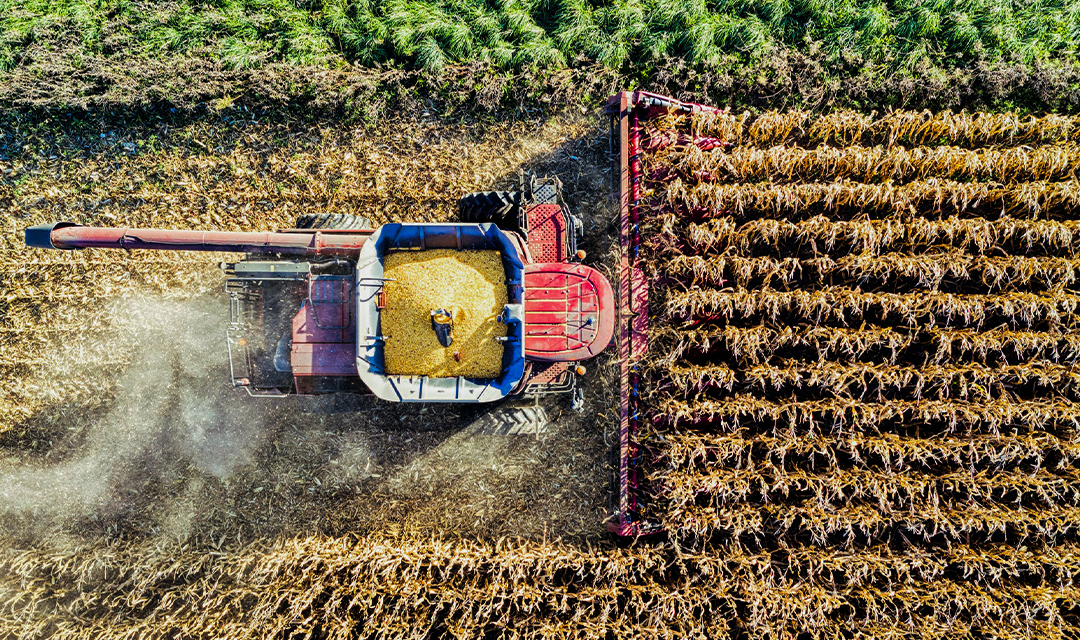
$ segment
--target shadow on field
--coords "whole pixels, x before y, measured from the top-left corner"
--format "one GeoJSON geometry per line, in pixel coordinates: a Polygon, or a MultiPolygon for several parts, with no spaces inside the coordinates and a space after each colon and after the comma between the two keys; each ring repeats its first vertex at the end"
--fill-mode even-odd
{"type": "MultiPolygon", "coordinates": [[[[72,536],[157,540],[217,549],[282,535],[367,533],[459,535],[473,539],[503,536],[585,538],[600,535],[607,505],[608,479],[604,430],[614,422],[614,397],[606,354],[588,366],[585,413],[570,412],[568,397],[551,397],[530,408],[530,418],[516,429],[490,428],[483,408],[451,405],[396,405],[361,396],[270,399],[252,398],[229,386],[225,333],[228,311],[223,293],[181,301],[154,299],[125,301],[110,312],[113,330],[103,351],[124,352],[130,362],[118,372],[110,398],[88,398],[81,404],[55,400],[12,430],[49,433],[47,451],[21,450],[18,439],[2,445],[0,455],[0,522],[10,534],[28,539],[72,536]]],[[[521,169],[562,178],[570,205],[587,222],[582,246],[594,256],[609,254],[612,228],[605,155],[595,140],[577,138],[536,156],[521,169]]],[[[514,188],[517,171],[500,175],[489,188],[514,188]]],[[[35,371],[33,377],[47,380],[51,371],[35,371]]],[[[58,345],[75,353],[77,345],[58,345]]]]}

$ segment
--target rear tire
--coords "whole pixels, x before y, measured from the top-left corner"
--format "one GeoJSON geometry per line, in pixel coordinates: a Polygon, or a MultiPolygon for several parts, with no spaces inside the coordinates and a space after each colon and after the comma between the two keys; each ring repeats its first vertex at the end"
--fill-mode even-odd
{"type": "Polygon", "coordinates": [[[458,201],[459,217],[463,222],[480,223],[494,223],[501,227],[514,228],[518,226],[519,208],[524,195],[520,192],[494,191],[469,193],[458,201]]]}
{"type": "Polygon", "coordinates": [[[347,229],[351,230],[368,229],[373,229],[374,227],[370,220],[363,216],[351,214],[335,214],[321,213],[319,214],[304,214],[299,216],[296,221],[295,228],[300,229],[347,229]]]}
{"type": "Polygon", "coordinates": [[[468,435],[538,436],[553,431],[553,423],[544,406],[528,402],[518,402],[510,401],[487,409],[461,431],[468,435]]]}

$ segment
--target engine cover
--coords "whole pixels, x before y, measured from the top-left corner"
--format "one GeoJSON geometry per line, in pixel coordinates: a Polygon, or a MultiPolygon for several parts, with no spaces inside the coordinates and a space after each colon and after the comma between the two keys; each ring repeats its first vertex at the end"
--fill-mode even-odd
{"type": "Polygon", "coordinates": [[[612,287],[603,274],[587,266],[571,263],[544,263],[526,265],[524,274],[525,302],[524,351],[526,359],[547,362],[566,362],[582,360],[594,356],[608,346],[614,334],[616,314],[612,287]]]}

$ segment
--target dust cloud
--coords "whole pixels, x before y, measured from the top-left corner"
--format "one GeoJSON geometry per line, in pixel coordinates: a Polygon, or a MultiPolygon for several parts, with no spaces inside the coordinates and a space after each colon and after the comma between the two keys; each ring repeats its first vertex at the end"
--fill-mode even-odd
{"type": "MultiPolygon", "coordinates": [[[[258,442],[260,417],[257,405],[235,402],[235,391],[228,387],[224,337],[227,308],[221,300],[200,299],[181,301],[155,300],[122,301],[113,307],[110,336],[94,349],[128,355],[130,363],[117,379],[116,392],[103,416],[73,415],[69,419],[80,439],[59,462],[0,460],[0,515],[32,518],[38,524],[103,516],[134,507],[144,489],[166,485],[187,467],[224,480],[249,461],[258,442]]],[[[86,355],[85,345],[73,345],[70,352],[86,355]]]]}

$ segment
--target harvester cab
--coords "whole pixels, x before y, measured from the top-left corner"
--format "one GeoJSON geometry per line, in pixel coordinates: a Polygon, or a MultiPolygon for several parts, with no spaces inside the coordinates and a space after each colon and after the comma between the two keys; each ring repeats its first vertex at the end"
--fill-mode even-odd
{"type": "Polygon", "coordinates": [[[613,340],[617,313],[612,286],[601,273],[583,264],[575,242],[581,226],[562,201],[558,179],[528,179],[517,192],[475,192],[459,200],[460,223],[392,223],[377,227],[361,216],[336,214],[301,215],[293,229],[259,233],[97,228],[62,222],[26,229],[27,246],[54,249],[112,248],[243,253],[240,260],[222,262],[230,305],[226,339],[232,384],[256,396],[312,395],[344,392],[367,393],[395,402],[490,402],[510,396],[569,392],[574,390],[580,361],[598,354],[613,340]]]}

